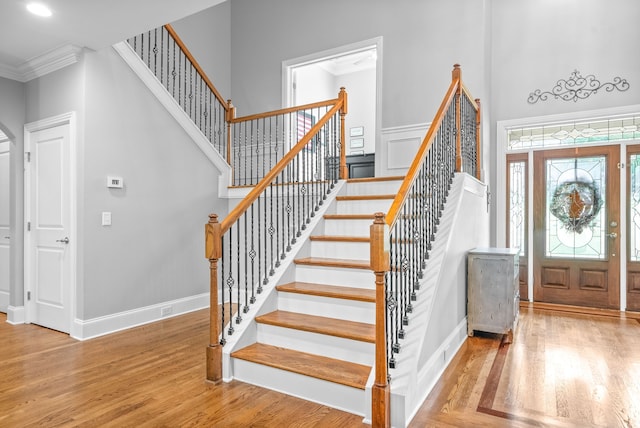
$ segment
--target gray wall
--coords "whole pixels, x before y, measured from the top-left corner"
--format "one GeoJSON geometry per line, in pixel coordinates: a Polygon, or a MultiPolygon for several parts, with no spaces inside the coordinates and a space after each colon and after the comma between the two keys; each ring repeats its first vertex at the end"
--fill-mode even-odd
{"type": "Polygon", "coordinates": [[[23,127],[25,120],[25,84],[0,77],[0,123],[4,132],[8,135],[11,141],[10,152],[10,223],[11,235],[10,264],[9,268],[10,276],[9,288],[10,292],[10,305],[16,307],[23,306],[23,285],[23,232],[22,228],[23,214],[23,160],[24,136],[23,127]]]}
{"type": "MultiPolygon", "coordinates": [[[[78,116],[78,235],[77,318],[85,320],[208,292],[208,265],[203,255],[203,226],[210,212],[226,213],[226,204],[217,207],[218,172],[186,134],[112,49],[108,48],[97,52],[86,52],[81,62],[26,83],[24,93],[14,96],[25,113],[16,119],[21,137],[23,124],[74,110],[78,116]],[[107,189],[106,175],[118,175],[124,178],[125,188],[121,190],[107,189]],[[100,226],[102,211],[112,211],[112,226],[100,226]]],[[[19,288],[12,296],[13,305],[22,306],[23,281],[18,279],[19,288]]],[[[22,275],[22,258],[12,262],[17,274],[22,275]]],[[[20,212],[16,230],[21,230],[22,216],[20,212]]],[[[22,208],[22,189],[19,201],[18,207],[22,208]]]]}
{"type": "Polygon", "coordinates": [[[464,76],[476,97],[483,97],[484,65],[483,17],[485,2],[474,0],[439,1],[431,0],[349,0],[330,0],[319,2],[292,0],[273,0],[268,2],[252,0],[232,0],[231,5],[231,50],[232,98],[242,115],[281,108],[281,65],[283,61],[369,39],[379,36],[383,36],[383,60],[382,101],[382,127],[388,127],[430,122],[451,80],[450,72],[454,63],[462,63],[464,76]]]}
{"type": "Polygon", "coordinates": [[[225,2],[175,22],[171,24],[201,66],[216,88],[226,101],[231,96],[231,77],[230,60],[231,56],[230,1],[225,2]]]}
{"type": "MultiPolygon", "coordinates": [[[[590,0],[554,2],[541,2],[537,0],[492,0],[492,32],[488,36],[491,41],[491,91],[490,104],[485,104],[491,111],[492,122],[490,136],[485,134],[484,145],[495,149],[497,121],[583,111],[636,104],[640,104],[640,61],[637,44],[640,39],[640,3],[635,0],[612,0],[608,1],[590,0]],[[625,92],[609,92],[603,91],[577,102],[552,99],[531,104],[527,102],[528,95],[536,89],[550,90],[559,79],[568,79],[574,70],[579,70],[583,77],[592,74],[603,83],[612,81],[617,76],[628,79],[631,88],[625,92]]],[[[503,156],[494,149],[490,156],[491,187],[495,189],[496,175],[504,172],[496,170],[497,156],[503,156]]],[[[495,223],[495,203],[492,207],[492,236],[495,240],[496,227],[504,227],[495,223]]]]}
{"type": "Polygon", "coordinates": [[[210,212],[225,212],[221,207],[217,207],[218,171],[114,51],[108,49],[86,54],[86,117],[84,137],[83,222],[80,229],[83,241],[81,287],[84,291],[84,303],[80,318],[87,319],[208,292],[209,265],[204,258],[204,226],[210,212]],[[123,176],[125,189],[107,189],[106,175],[123,176]],[[112,226],[101,226],[101,211],[112,211],[112,226]]]}

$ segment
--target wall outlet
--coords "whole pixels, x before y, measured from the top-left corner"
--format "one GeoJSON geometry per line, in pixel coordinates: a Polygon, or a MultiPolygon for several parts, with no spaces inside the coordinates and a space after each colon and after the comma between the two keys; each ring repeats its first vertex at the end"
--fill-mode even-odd
{"type": "Polygon", "coordinates": [[[172,306],[166,306],[161,308],[161,315],[162,317],[166,317],[172,314],[173,309],[172,306]]]}

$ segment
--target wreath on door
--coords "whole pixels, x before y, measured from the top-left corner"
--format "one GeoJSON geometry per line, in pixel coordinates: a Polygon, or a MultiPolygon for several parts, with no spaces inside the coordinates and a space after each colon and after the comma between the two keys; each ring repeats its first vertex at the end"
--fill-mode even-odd
{"type": "Polygon", "coordinates": [[[561,183],[556,188],[552,197],[550,207],[550,212],[563,224],[564,228],[571,232],[582,233],[585,227],[588,227],[598,214],[601,208],[603,201],[599,190],[595,183],[591,180],[578,179],[561,183]]]}

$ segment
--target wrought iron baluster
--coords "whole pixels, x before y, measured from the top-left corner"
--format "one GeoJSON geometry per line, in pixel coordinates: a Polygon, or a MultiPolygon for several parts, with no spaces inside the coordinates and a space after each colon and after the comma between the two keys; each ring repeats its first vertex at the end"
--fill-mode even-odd
{"type": "Polygon", "coordinates": [[[254,221],[255,219],[254,211],[255,205],[255,201],[251,206],[251,222],[250,220],[251,228],[251,248],[249,252],[249,256],[251,260],[251,295],[250,302],[251,304],[255,303],[256,299],[255,292],[255,283],[256,285],[255,270],[256,270],[255,263],[256,252],[255,247],[254,221]]]}
{"type": "MultiPolygon", "coordinates": [[[[224,298],[225,294],[225,289],[224,285],[222,281],[220,281],[221,299],[220,305],[221,309],[221,324],[220,328],[221,336],[220,344],[223,345],[226,343],[225,336],[225,329],[224,331],[226,315],[225,317],[225,302],[224,298]]],[[[221,246],[223,250],[221,260],[220,258],[221,266],[221,270],[220,277],[223,281],[225,277],[225,268],[226,264],[225,262],[226,258],[224,250],[225,246],[225,239],[224,234],[221,238],[221,246]]]]}
{"type": "Polygon", "coordinates": [[[228,334],[231,335],[235,332],[232,321],[231,320],[233,316],[233,290],[234,280],[232,270],[233,272],[233,262],[232,258],[233,250],[233,225],[229,230],[228,234],[229,238],[229,246],[227,254],[228,254],[228,275],[226,283],[228,289],[229,305],[229,323],[228,334]]]}
{"type": "Polygon", "coordinates": [[[240,308],[241,304],[241,278],[240,278],[242,270],[240,263],[241,263],[241,256],[240,258],[241,250],[241,245],[240,232],[241,228],[240,219],[239,217],[236,223],[236,240],[237,244],[236,246],[237,250],[236,257],[236,268],[237,298],[237,303],[238,307],[236,319],[236,324],[239,324],[242,320],[240,308]]]}

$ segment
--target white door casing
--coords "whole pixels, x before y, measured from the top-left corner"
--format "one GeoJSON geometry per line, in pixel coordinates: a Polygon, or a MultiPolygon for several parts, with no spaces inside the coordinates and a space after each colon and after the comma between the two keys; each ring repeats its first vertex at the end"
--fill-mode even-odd
{"type": "Polygon", "coordinates": [[[9,274],[10,258],[10,196],[10,185],[9,181],[10,175],[10,143],[7,139],[0,143],[0,312],[7,312],[9,302],[10,278],[9,274]]]}
{"type": "Polygon", "coordinates": [[[70,332],[75,311],[75,237],[75,198],[74,115],[74,113],[25,125],[25,321],[68,333],[70,332]]]}

